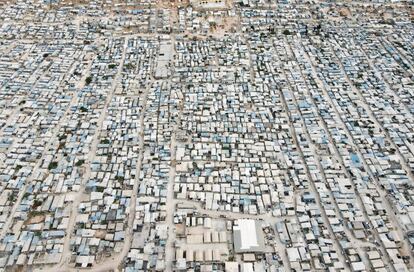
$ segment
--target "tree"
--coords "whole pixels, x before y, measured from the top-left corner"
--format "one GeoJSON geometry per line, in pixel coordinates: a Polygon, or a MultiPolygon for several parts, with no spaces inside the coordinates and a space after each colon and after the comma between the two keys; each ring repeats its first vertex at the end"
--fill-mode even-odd
{"type": "Polygon", "coordinates": [[[83,165],[85,161],[86,160],[80,159],[82,160],[77,161],[75,165],[78,166],[78,167],[83,165]]]}
{"type": "Polygon", "coordinates": [[[283,31],[283,34],[286,35],[290,35],[291,34],[289,30],[288,31],[287,29],[283,31]]]}
{"type": "Polygon", "coordinates": [[[124,181],[124,177],[122,176],[116,176],[115,179],[116,180],[120,182],[124,181]]]}
{"type": "Polygon", "coordinates": [[[51,162],[48,167],[49,171],[50,170],[57,168],[58,164],[57,162],[51,162]]]}
{"type": "Polygon", "coordinates": [[[90,76],[88,77],[87,77],[85,81],[86,85],[89,85],[92,81],[92,77],[90,76]]]}
{"type": "Polygon", "coordinates": [[[107,139],[104,139],[99,142],[102,144],[108,144],[111,142],[107,139]]]}

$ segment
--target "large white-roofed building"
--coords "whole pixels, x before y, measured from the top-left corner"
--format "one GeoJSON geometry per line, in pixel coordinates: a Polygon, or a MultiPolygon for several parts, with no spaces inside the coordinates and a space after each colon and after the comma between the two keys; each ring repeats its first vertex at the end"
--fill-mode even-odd
{"type": "Polygon", "coordinates": [[[263,252],[265,248],[264,244],[264,240],[263,231],[261,226],[263,222],[250,219],[237,219],[233,227],[234,243],[234,248],[236,253],[255,252],[263,252]]]}

